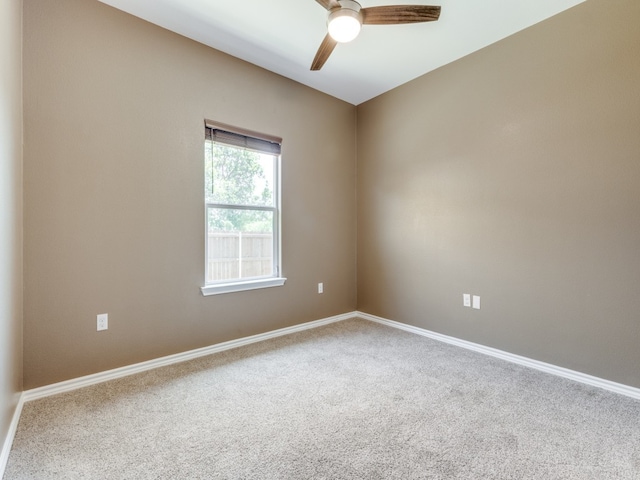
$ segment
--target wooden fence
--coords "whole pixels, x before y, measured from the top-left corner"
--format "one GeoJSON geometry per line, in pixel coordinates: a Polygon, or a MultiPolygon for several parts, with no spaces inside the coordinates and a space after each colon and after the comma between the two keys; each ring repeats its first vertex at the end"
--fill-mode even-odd
{"type": "Polygon", "coordinates": [[[218,232],[209,232],[208,237],[208,257],[207,282],[213,282],[222,280],[266,276],[273,275],[273,235],[268,233],[218,232]]]}

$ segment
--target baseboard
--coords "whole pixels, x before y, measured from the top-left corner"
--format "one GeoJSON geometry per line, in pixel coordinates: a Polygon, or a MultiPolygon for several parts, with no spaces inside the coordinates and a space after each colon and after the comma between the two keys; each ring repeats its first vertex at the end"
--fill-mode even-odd
{"type": "Polygon", "coordinates": [[[623,395],[640,400],[640,389],[561,367],[478,344],[413,326],[358,311],[355,315],[360,318],[409,332],[480,353],[544,372],[623,395]]]}
{"type": "Polygon", "coordinates": [[[22,392],[19,396],[9,428],[0,452],[0,479],[2,479],[6,468],[14,438],[16,433],[24,401],[24,395],[22,392]]]}
{"type": "Polygon", "coordinates": [[[406,331],[524,366],[640,400],[640,389],[525,357],[500,350],[395,321],[358,311],[355,311],[265,333],[238,339],[206,347],[90,375],[25,391],[20,398],[20,411],[25,402],[69,391],[131,375],[156,368],[186,361],[215,353],[322,326],[356,317],[406,331]]]}
{"type": "Polygon", "coordinates": [[[532,359],[424,329],[362,312],[355,311],[265,333],[242,338],[148,361],[73,379],[25,391],[21,395],[6,439],[0,457],[0,479],[7,461],[24,402],[30,401],[143,372],[149,370],[182,362],[278,337],[287,335],[350,319],[355,317],[385,325],[497,358],[599,388],[640,400],[640,389],[532,359]]]}
{"type": "Polygon", "coordinates": [[[315,328],[356,317],[355,313],[351,312],[276,330],[264,333],[225,342],[206,347],[164,357],[102,372],[28,390],[22,393],[25,402],[34,400],[104,382],[120,378],[153,369],[178,363],[274,338],[315,328]]]}

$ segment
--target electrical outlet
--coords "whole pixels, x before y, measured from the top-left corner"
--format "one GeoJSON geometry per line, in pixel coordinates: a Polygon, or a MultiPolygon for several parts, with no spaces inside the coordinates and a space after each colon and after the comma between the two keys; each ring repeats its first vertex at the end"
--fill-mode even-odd
{"type": "Polygon", "coordinates": [[[107,330],[108,328],[108,314],[104,313],[106,314],[101,314],[97,315],[97,331],[107,330]]]}
{"type": "Polygon", "coordinates": [[[318,294],[322,294],[323,292],[323,283],[318,283],[318,294]]]}
{"type": "Polygon", "coordinates": [[[473,308],[476,309],[480,309],[480,296],[474,295],[473,298],[473,308]]]}
{"type": "Polygon", "coordinates": [[[466,307],[471,307],[471,295],[469,294],[463,294],[463,306],[466,307]]]}

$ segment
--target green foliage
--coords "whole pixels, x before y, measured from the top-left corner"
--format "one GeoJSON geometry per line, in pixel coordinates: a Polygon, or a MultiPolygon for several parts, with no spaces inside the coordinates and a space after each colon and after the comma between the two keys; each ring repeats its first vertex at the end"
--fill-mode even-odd
{"type": "MultiPolygon", "coordinates": [[[[273,157],[269,156],[265,157],[255,152],[233,147],[222,145],[207,141],[205,145],[205,198],[207,203],[215,203],[237,205],[264,206],[273,206],[274,202],[273,193],[268,183],[274,179],[267,177],[273,175],[273,157]]],[[[273,216],[272,212],[267,211],[232,209],[210,209],[208,215],[209,229],[213,231],[239,231],[259,233],[272,233],[272,220],[273,216]]]]}

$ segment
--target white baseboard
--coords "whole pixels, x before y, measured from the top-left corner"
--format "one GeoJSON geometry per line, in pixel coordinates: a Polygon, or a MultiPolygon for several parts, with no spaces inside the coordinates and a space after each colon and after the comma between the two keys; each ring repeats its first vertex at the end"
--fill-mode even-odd
{"type": "Polygon", "coordinates": [[[409,332],[494,357],[561,377],[640,400],[640,389],[589,375],[561,367],[514,354],[493,348],[441,334],[435,332],[361,312],[355,312],[355,316],[367,320],[409,332]]]}
{"type": "Polygon", "coordinates": [[[21,396],[20,407],[25,402],[120,378],[156,368],[186,361],[219,352],[286,335],[357,317],[450,344],[541,371],[640,400],[640,389],[525,357],[413,326],[362,312],[356,311],[264,333],[234,340],[210,346],[94,374],[25,391],[21,396]]]}
{"type": "Polygon", "coordinates": [[[291,334],[350,319],[356,317],[402,330],[524,366],[640,400],[640,389],[571,370],[463,340],[362,312],[356,311],[243,338],[127,366],[25,391],[20,394],[10,427],[0,453],[0,480],[3,476],[24,403],[30,401],[131,375],[153,369],[194,359],[200,357],[291,334]]]}
{"type": "Polygon", "coordinates": [[[212,354],[290,334],[353,318],[357,315],[351,312],[272,331],[221,343],[206,347],[164,357],[102,372],[28,390],[22,393],[25,402],[30,401],[116,379],[157,368],[190,360],[212,354]]]}
{"type": "Polygon", "coordinates": [[[16,405],[12,419],[0,453],[0,479],[3,478],[9,457],[10,452],[17,429],[24,402],[24,393],[19,394],[17,405],[16,405]]]}

